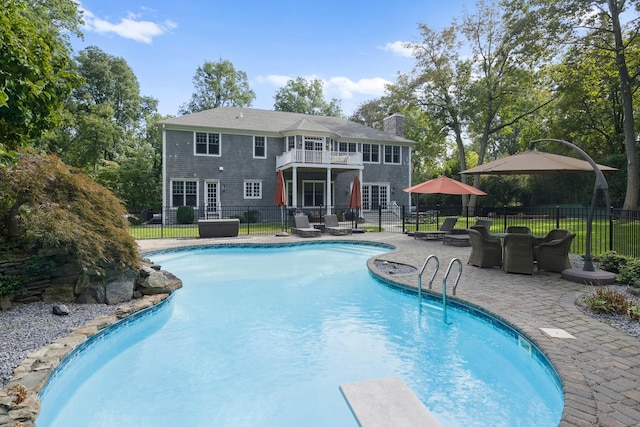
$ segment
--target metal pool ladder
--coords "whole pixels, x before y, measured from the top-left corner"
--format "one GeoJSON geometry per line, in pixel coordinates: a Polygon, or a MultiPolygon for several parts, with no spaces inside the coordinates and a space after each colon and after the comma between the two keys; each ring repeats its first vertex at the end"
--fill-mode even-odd
{"type": "MultiPolygon", "coordinates": [[[[454,296],[462,273],[462,262],[457,258],[453,258],[450,262],[446,271],[443,277],[442,288],[443,318],[444,323],[448,323],[447,314],[447,304],[446,283],[452,267],[454,263],[458,263],[458,273],[456,277],[452,291],[454,296]]],[[[419,305],[422,305],[422,275],[428,264],[431,259],[434,259],[436,264],[427,288],[431,289],[433,281],[439,269],[439,259],[434,255],[429,255],[426,259],[418,275],[418,295],[419,305]]]]}

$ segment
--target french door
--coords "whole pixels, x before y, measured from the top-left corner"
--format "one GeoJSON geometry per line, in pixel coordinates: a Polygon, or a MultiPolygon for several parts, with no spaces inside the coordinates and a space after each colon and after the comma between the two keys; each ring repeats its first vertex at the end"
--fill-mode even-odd
{"type": "Polygon", "coordinates": [[[389,191],[389,184],[363,184],[362,189],[362,196],[363,210],[376,210],[380,207],[384,210],[388,209],[389,191]]]}

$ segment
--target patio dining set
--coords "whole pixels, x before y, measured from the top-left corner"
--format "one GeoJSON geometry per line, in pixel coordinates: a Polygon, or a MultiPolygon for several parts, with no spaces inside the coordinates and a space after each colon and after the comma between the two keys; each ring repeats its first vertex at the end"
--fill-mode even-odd
{"type": "Polygon", "coordinates": [[[490,233],[491,220],[479,220],[468,229],[459,229],[453,228],[456,222],[456,218],[446,218],[440,230],[432,231],[416,231],[413,238],[440,239],[446,244],[472,247],[468,264],[482,268],[500,267],[507,273],[533,274],[534,269],[560,273],[564,270],[572,268],[568,253],[576,233],[563,229],[552,229],[544,236],[534,236],[528,226],[508,226],[503,233],[490,233]]]}

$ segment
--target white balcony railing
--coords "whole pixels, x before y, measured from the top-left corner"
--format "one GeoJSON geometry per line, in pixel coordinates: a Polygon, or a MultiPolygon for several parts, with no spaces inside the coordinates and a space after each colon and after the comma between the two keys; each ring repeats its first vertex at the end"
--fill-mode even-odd
{"type": "Polygon", "coordinates": [[[359,166],[363,164],[362,157],[362,153],[327,151],[304,150],[298,149],[291,149],[276,158],[276,167],[280,168],[292,163],[304,164],[349,165],[354,165],[359,166]]]}

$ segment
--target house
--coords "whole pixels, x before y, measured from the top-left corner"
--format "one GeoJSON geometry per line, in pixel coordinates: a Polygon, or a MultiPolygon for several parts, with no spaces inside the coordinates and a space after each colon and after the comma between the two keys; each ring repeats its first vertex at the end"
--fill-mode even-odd
{"type": "Polygon", "coordinates": [[[184,205],[194,207],[200,218],[225,217],[225,207],[273,208],[277,170],[282,169],[285,177],[288,207],[304,211],[321,210],[325,213],[336,213],[347,208],[352,182],[357,173],[361,179],[363,211],[382,209],[387,210],[393,206],[409,204],[411,198],[401,190],[411,185],[411,150],[415,142],[404,138],[404,116],[395,114],[385,119],[385,131],[380,131],[342,118],[244,108],[222,107],[159,121],[163,140],[163,206],[171,212],[184,205]]]}

